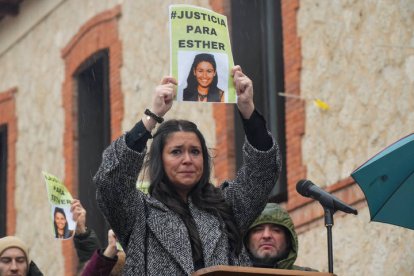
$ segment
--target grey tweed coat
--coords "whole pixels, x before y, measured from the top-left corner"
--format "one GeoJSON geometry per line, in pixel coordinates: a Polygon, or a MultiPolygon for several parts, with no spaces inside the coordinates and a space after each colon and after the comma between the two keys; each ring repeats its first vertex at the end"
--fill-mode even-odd
{"type": "MultiPolygon", "coordinates": [[[[142,166],[146,152],[139,153],[128,148],[125,142],[125,136],[121,136],[104,151],[102,164],[94,178],[94,182],[97,186],[97,198],[98,204],[121,243],[126,252],[127,257],[123,275],[190,275],[194,270],[191,247],[186,227],[180,217],[173,212],[160,202],[136,189],[137,178],[142,166]]],[[[233,181],[224,182],[221,186],[225,199],[233,209],[236,221],[243,233],[265,207],[267,198],[279,175],[281,164],[278,147],[275,143],[272,148],[265,152],[256,150],[246,141],[243,147],[244,164],[233,181]]],[[[189,198],[190,211],[196,224],[202,244],[205,266],[224,265],[234,265],[249,266],[251,263],[245,250],[237,257],[230,252],[228,237],[224,231],[224,222],[220,221],[217,217],[195,207],[189,198]]]]}

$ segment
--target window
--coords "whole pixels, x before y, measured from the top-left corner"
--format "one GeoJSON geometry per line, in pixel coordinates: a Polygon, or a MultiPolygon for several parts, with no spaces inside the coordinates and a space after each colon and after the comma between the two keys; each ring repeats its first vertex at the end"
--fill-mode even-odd
{"type": "Polygon", "coordinates": [[[78,93],[77,94],[78,136],[78,192],[79,198],[82,204],[87,211],[87,225],[93,229],[97,234],[102,243],[106,243],[108,226],[96,203],[96,188],[92,181],[93,176],[97,171],[101,162],[102,151],[110,144],[110,115],[109,92],[109,62],[108,51],[104,50],[99,52],[91,57],[81,65],[76,76],[78,93]]]}
{"type": "MultiPolygon", "coordinates": [[[[274,202],[281,202],[287,200],[287,185],[285,161],[286,148],[285,137],[284,97],[278,96],[278,92],[284,91],[284,78],[282,32],[281,5],[280,1],[268,0],[231,0],[232,34],[232,45],[235,64],[241,65],[245,73],[252,79],[255,93],[254,98],[256,107],[264,116],[270,129],[280,146],[283,164],[282,171],[277,184],[272,192],[269,199],[274,202]]],[[[243,127],[238,114],[236,114],[235,131],[236,155],[237,167],[240,167],[242,161],[241,156],[241,149],[244,138],[244,134],[243,127]]],[[[238,113],[237,108],[234,112],[238,113]]]]}
{"type": "Polygon", "coordinates": [[[5,125],[0,125],[0,237],[6,236],[7,211],[7,188],[6,190],[7,182],[7,125],[3,124],[5,125]]]}

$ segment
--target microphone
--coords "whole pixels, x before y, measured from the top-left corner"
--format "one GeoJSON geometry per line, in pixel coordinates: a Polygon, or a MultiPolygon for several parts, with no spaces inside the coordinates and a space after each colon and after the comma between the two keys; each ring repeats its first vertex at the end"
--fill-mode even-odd
{"type": "Polygon", "coordinates": [[[296,188],[297,192],[303,196],[312,198],[320,202],[322,206],[332,209],[335,211],[338,210],[342,211],[346,213],[351,213],[356,215],[358,214],[357,210],[350,206],[334,196],[317,186],[309,180],[301,180],[297,182],[296,188]]]}

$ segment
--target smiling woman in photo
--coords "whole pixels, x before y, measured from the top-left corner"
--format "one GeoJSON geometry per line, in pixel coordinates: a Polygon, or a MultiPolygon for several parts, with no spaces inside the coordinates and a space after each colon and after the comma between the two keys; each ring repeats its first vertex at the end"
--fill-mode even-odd
{"type": "Polygon", "coordinates": [[[213,54],[203,53],[195,56],[194,60],[189,73],[187,80],[187,86],[183,92],[183,100],[186,101],[214,102],[224,102],[224,91],[217,87],[218,79],[216,62],[213,54]]]}
{"type": "Polygon", "coordinates": [[[61,239],[66,239],[71,237],[73,233],[73,231],[69,229],[68,222],[66,218],[66,215],[63,209],[59,207],[55,207],[54,216],[54,221],[55,237],[61,239]]]}

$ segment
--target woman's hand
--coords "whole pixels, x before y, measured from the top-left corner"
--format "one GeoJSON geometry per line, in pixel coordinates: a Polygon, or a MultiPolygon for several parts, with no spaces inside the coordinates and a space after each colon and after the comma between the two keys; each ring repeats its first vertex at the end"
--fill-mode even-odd
{"type": "Polygon", "coordinates": [[[73,220],[76,221],[76,228],[75,233],[77,234],[81,234],[86,232],[86,211],[83,207],[78,199],[73,199],[70,210],[72,212],[73,220]]]}
{"type": "Polygon", "coordinates": [[[232,68],[232,74],[234,82],[237,95],[237,102],[238,108],[244,119],[249,119],[255,108],[253,100],[253,86],[252,82],[242,71],[241,66],[237,65],[232,68]]]}
{"type": "Polygon", "coordinates": [[[152,107],[151,111],[161,117],[162,117],[171,109],[173,101],[175,94],[175,85],[177,85],[177,81],[172,76],[166,76],[161,80],[161,84],[156,87],[153,98],[152,107]]]}
{"type": "Polygon", "coordinates": [[[116,256],[118,251],[116,243],[117,241],[117,239],[112,229],[111,228],[108,232],[108,245],[104,251],[103,254],[105,256],[112,259],[116,256]]]}
{"type": "MultiPolygon", "coordinates": [[[[154,113],[160,117],[162,117],[171,109],[175,95],[176,91],[175,87],[177,83],[176,79],[170,76],[166,76],[162,78],[160,85],[159,84],[155,89],[152,101],[152,108],[149,110],[154,113]]],[[[146,115],[143,122],[147,130],[150,131],[155,127],[156,121],[152,118],[147,119],[146,115]]]]}

